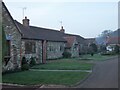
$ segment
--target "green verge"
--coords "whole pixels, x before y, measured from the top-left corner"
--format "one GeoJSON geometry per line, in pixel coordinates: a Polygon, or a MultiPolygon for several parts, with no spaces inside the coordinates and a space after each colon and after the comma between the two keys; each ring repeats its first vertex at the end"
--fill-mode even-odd
{"type": "Polygon", "coordinates": [[[37,69],[52,70],[91,70],[93,65],[94,65],[94,61],[101,61],[109,59],[115,56],[113,55],[105,56],[98,54],[94,54],[94,56],[91,56],[89,53],[88,55],[84,55],[78,58],[66,58],[54,60],[49,60],[48,59],[47,64],[36,65],[31,68],[33,69],[37,69]]]}
{"type": "Polygon", "coordinates": [[[36,65],[31,68],[34,69],[43,69],[46,70],[44,69],[51,70],[91,70],[93,65],[92,63],[83,62],[76,60],[50,60],[52,61],[47,61],[47,64],[36,65]]]}
{"type": "Polygon", "coordinates": [[[23,71],[25,72],[20,72],[8,74],[3,75],[3,83],[11,83],[15,84],[30,85],[34,85],[49,84],[64,85],[69,86],[77,84],[79,82],[85,78],[88,74],[87,72],[73,72],[75,73],[71,72],[53,72],[43,71],[45,72],[39,71],[23,71]]]}
{"type": "Polygon", "coordinates": [[[86,60],[99,61],[101,61],[109,59],[114,57],[118,55],[106,55],[94,54],[94,56],[91,56],[89,53],[88,55],[84,55],[79,59],[86,60]]]}

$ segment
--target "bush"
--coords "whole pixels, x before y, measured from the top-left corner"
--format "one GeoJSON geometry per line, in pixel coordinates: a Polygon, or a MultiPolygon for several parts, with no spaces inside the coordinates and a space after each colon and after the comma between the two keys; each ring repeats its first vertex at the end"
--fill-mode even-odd
{"type": "Polygon", "coordinates": [[[31,57],[30,59],[31,61],[30,62],[30,66],[36,65],[36,63],[35,58],[31,57]]]}
{"type": "Polygon", "coordinates": [[[25,57],[22,58],[22,64],[21,62],[22,65],[27,64],[27,61],[25,57]]]}
{"type": "Polygon", "coordinates": [[[120,51],[119,49],[120,47],[118,45],[115,45],[115,50],[114,50],[117,55],[120,51]]]}
{"type": "Polygon", "coordinates": [[[21,68],[22,71],[29,70],[29,64],[23,64],[21,68]]]}
{"type": "Polygon", "coordinates": [[[70,58],[71,57],[71,53],[69,52],[63,52],[62,56],[63,54],[63,58],[70,58]]]}
{"type": "Polygon", "coordinates": [[[29,70],[29,64],[27,62],[26,58],[24,57],[23,56],[21,66],[21,70],[25,71],[23,70],[29,70]]]}

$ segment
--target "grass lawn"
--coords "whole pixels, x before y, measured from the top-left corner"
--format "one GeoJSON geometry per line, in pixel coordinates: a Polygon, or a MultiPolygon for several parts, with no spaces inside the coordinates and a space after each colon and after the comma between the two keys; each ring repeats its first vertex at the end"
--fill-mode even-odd
{"type": "Polygon", "coordinates": [[[94,54],[94,56],[92,56],[89,54],[87,55],[83,55],[80,59],[84,60],[88,60],[97,61],[106,60],[111,58],[115,56],[118,56],[116,55],[106,55],[94,54]]]}
{"type": "MultiPolygon", "coordinates": [[[[56,71],[55,72],[49,71],[23,71],[25,72],[20,72],[8,74],[3,75],[2,79],[4,83],[14,83],[18,84],[33,85],[50,84],[54,84],[65,85],[69,86],[74,85],[82,80],[88,75],[88,72],[64,72],[60,71],[62,72],[56,71]]],[[[44,64],[38,65],[31,67],[34,69],[41,69],[58,70],[91,70],[94,61],[98,61],[107,59],[112,57],[114,56],[103,56],[96,54],[94,56],[86,55],[83,56],[78,58],[59,59],[57,60],[49,60],[48,59],[47,64],[44,64]]]]}
{"type": "Polygon", "coordinates": [[[53,60],[47,61],[47,64],[44,64],[33,66],[32,69],[42,69],[55,70],[91,70],[91,69],[93,65],[92,63],[82,62],[80,60],[76,60],[76,59],[71,60],[67,59],[69,60],[65,59],[61,59],[59,60],[53,60]]]}
{"type": "Polygon", "coordinates": [[[81,82],[79,81],[86,77],[87,74],[88,76],[88,73],[86,72],[73,72],[75,73],[71,72],[52,72],[44,71],[46,72],[36,71],[23,71],[25,72],[20,72],[8,74],[3,75],[3,82],[5,83],[9,83],[27,85],[36,85],[47,84],[51,84],[64,85],[71,86],[69,85],[74,85],[79,82],[81,82]]]}
{"type": "Polygon", "coordinates": [[[31,68],[34,69],[42,69],[46,70],[44,69],[51,70],[91,70],[92,67],[94,63],[94,61],[100,61],[108,59],[112,57],[114,56],[112,56],[108,55],[110,56],[105,56],[98,54],[94,54],[94,56],[91,56],[90,54],[88,55],[83,55],[82,57],[76,58],[65,58],[67,59],[63,58],[65,59],[51,60],[47,60],[47,64],[36,65],[31,68]]]}

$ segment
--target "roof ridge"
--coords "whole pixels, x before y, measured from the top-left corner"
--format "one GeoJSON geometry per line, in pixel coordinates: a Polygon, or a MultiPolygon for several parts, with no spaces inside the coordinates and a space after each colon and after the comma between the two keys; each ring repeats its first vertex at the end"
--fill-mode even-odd
{"type": "MultiPolygon", "coordinates": [[[[48,28],[35,26],[30,25],[30,27],[43,29],[48,30],[54,31],[62,33],[63,32],[61,32],[58,30],[48,28]]],[[[13,20],[20,24],[23,25],[21,23],[16,20],[13,20]]]]}

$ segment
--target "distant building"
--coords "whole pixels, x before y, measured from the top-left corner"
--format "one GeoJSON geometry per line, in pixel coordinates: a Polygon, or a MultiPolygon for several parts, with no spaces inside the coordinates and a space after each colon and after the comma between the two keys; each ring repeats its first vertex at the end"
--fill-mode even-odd
{"type": "Polygon", "coordinates": [[[120,34],[119,36],[120,32],[120,29],[117,30],[110,34],[110,35],[107,41],[109,41],[107,43],[107,47],[106,47],[108,51],[113,51],[114,50],[116,45],[118,45],[120,48],[120,34]]]}

